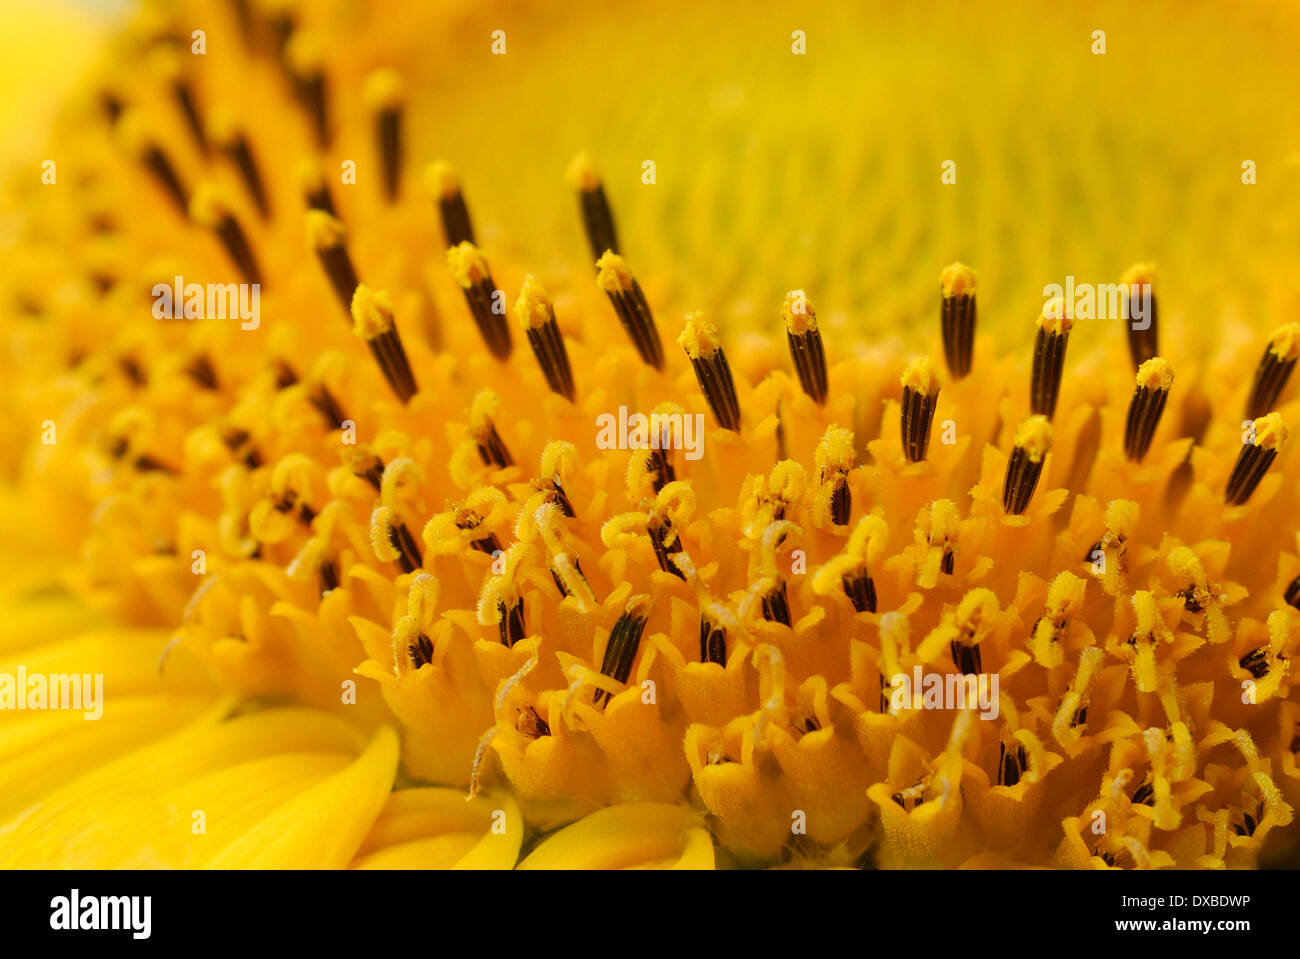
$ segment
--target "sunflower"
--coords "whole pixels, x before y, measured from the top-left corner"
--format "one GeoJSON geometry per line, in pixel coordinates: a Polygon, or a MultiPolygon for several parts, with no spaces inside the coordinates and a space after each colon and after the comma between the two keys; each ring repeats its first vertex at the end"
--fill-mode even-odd
{"type": "Polygon", "coordinates": [[[1221,5],[834,4],[798,15],[761,1],[734,18],[694,4],[569,5],[236,1],[142,5],[71,88],[32,161],[13,168],[3,280],[3,609],[0,631],[0,864],[12,867],[920,867],[1245,868],[1295,857],[1300,706],[1289,667],[1300,646],[1300,551],[1292,373],[1300,353],[1299,144],[1285,117],[1294,83],[1294,7],[1221,5]]]}

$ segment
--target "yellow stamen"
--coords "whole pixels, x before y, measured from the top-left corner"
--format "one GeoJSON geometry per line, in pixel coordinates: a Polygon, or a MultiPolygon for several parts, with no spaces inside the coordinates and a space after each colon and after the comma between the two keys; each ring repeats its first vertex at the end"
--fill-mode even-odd
{"type": "Polygon", "coordinates": [[[391,202],[396,199],[399,183],[402,154],[402,108],[405,97],[405,88],[400,74],[393,69],[385,68],[371,72],[365,79],[363,89],[363,99],[367,107],[375,116],[375,131],[382,171],[385,196],[391,202]]]}
{"type": "Polygon", "coordinates": [[[644,362],[659,370],[664,367],[661,340],[647,301],[638,283],[623,258],[608,249],[596,262],[597,284],[607,295],[620,321],[644,362]]]}
{"type": "Polygon", "coordinates": [[[360,285],[359,280],[346,246],[346,231],[342,221],[323,209],[309,209],[306,214],[306,224],[309,243],[313,248],[337,299],[349,316],[351,316],[354,296],[360,285]]]}
{"type": "Polygon", "coordinates": [[[1273,410],[1277,401],[1300,357],[1300,324],[1290,323],[1274,332],[1255,372],[1251,390],[1248,397],[1246,412],[1247,418],[1256,419],[1273,410]]]}
{"type": "Polygon", "coordinates": [[[354,292],[351,305],[355,333],[367,342],[392,330],[394,325],[392,300],[387,292],[372,290],[364,285],[359,285],[354,292]]]}
{"type": "Polygon", "coordinates": [[[469,214],[457,176],[451,165],[444,161],[437,161],[426,167],[424,185],[439,207],[445,242],[449,249],[463,243],[474,244],[475,238],[469,214]]]}
{"type": "Polygon", "coordinates": [[[802,290],[787,292],[783,305],[782,317],[786,324],[788,348],[803,390],[815,402],[822,405],[825,401],[828,389],[825,350],[813,307],[802,290]]]}
{"type": "Polygon", "coordinates": [[[685,327],[676,342],[683,347],[692,363],[698,382],[716,421],[722,428],[738,432],[740,428],[740,410],[730,367],[725,356],[716,327],[704,319],[700,312],[687,313],[685,327]]]}
{"type": "Polygon", "coordinates": [[[467,240],[447,250],[447,262],[454,279],[460,284],[472,316],[486,345],[495,357],[503,362],[509,358],[512,346],[504,308],[504,295],[495,286],[487,261],[478,249],[467,240]]]}
{"type": "Polygon", "coordinates": [[[911,362],[902,376],[903,395],[900,413],[900,422],[904,452],[909,462],[920,462],[926,458],[931,427],[936,407],[936,400],[942,384],[941,377],[927,356],[911,362]]]}
{"type": "Polygon", "coordinates": [[[1045,416],[1032,416],[1018,427],[1015,439],[1015,446],[1008,460],[1003,490],[1003,506],[1008,513],[1017,515],[1023,513],[1033,495],[1042,471],[1044,461],[1052,443],[1052,433],[1050,424],[1045,416]]]}
{"type": "Polygon", "coordinates": [[[406,403],[418,390],[399,332],[395,325],[391,298],[386,291],[375,291],[359,283],[352,297],[351,308],[354,333],[368,344],[387,381],[402,403],[406,403]]]}
{"type": "Polygon", "coordinates": [[[191,218],[196,224],[212,229],[226,250],[228,255],[247,283],[261,286],[263,282],[261,271],[244,231],[230,210],[230,206],[221,190],[212,183],[204,182],[195,188],[189,207],[191,218]]]}
{"type": "Polygon", "coordinates": [[[1065,356],[1069,335],[1073,321],[1061,297],[1054,297],[1044,308],[1038,319],[1038,331],[1036,335],[1033,361],[1031,387],[1031,412],[1051,419],[1055,412],[1062,380],[1065,356]]]}
{"type": "Polygon", "coordinates": [[[1125,452],[1129,459],[1139,462],[1145,457],[1160,421],[1174,378],[1172,369],[1164,359],[1156,357],[1144,362],[1138,370],[1135,390],[1129,406],[1124,441],[1125,452]]]}
{"type": "Polygon", "coordinates": [[[1243,445],[1230,476],[1225,493],[1225,498],[1229,506],[1238,506],[1247,503],[1288,437],[1288,431],[1279,414],[1271,413],[1252,422],[1253,442],[1243,445]]]}
{"type": "Polygon", "coordinates": [[[580,209],[591,250],[592,260],[598,259],[606,252],[620,253],[612,214],[600,178],[586,153],[576,156],[568,171],[568,178],[571,185],[578,193],[580,209]]]}
{"type": "Polygon", "coordinates": [[[525,278],[515,309],[534,353],[552,391],[573,402],[575,389],[566,347],[555,318],[553,304],[549,296],[541,285],[531,274],[525,278]]]}

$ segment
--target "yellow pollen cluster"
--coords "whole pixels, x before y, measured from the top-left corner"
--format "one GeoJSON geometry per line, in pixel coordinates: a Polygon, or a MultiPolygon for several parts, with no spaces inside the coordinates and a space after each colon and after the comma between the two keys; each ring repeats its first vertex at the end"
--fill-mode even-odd
{"type": "Polygon", "coordinates": [[[465,241],[447,250],[446,257],[451,274],[462,287],[468,288],[477,284],[488,278],[490,274],[487,262],[483,255],[473,244],[465,241]]]}
{"type": "Polygon", "coordinates": [[[1122,285],[1130,287],[1134,286],[1143,287],[1149,286],[1154,287],[1156,278],[1155,268],[1152,264],[1140,263],[1132,266],[1123,273],[1120,281],[1122,285]]]}
{"type": "Polygon", "coordinates": [[[597,282],[601,289],[610,294],[631,290],[634,280],[633,275],[621,256],[607,250],[595,264],[598,271],[597,282]]]}
{"type": "Polygon", "coordinates": [[[976,292],[976,272],[960,262],[955,262],[942,270],[940,280],[941,290],[944,297],[972,295],[976,292]]]}
{"type": "Polygon", "coordinates": [[[781,314],[786,324],[788,332],[795,335],[801,335],[817,328],[817,322],[815,313],[803,290],[787,292],[782,308],[781,314]]]}
{"type": "Polygon", "coordinates": [[[308,241],[312,248],[317,250],[334,249],[343,245],[346,234],[345,228],[341,220],[325,211],[317,210],[307,210],[306,218],[308,241]]]}
{"type": "Polygon", "coordinates": [[[533,276],[529,275],[525,279],[515,309],[517,319],[525,328],[535,329],[555,322],[553,305],[545,290],[533,276]]]}
{"type": "Polygon", "coordinates": [[[364,340],[371,340],[393,328],[393,308],[391,298],[386,291],[372,290],[363,285],[359,285],[353,295],[351,310],[356,334],[364,340]]]}
{"type": "Polygon", "coordinates": [[[1275,451],[1281,448],[1288,438],[1288,430],[1279,413],[1271,413],[1266,416],[1255,420],[1253,424],[1254,438],[1254,445],[1264,449],[1275,451]]]}
{"type": "Polygon", "coordinates": [[[923,394],[932,396],[938,393],[942,387],[943,377],[929,357],[922,357],[909,363],[900,380],[902,387],[923,394]]]}
{"type": "Polygon", "coordinates": [[[1172,387],[1174,376],[1172,368],[1166,360],[1158,357],[1146,361],[1139,367],[1136,378],[1137,386],[1144,389],[1168,391],[1172,387]]]}
{"type": "Polygon", "coordinates": [[[1281,360],[1293,361],[1300,357],[1300,323],[1290,323],[1276,330],[1270,339],[1270,350],[1281,360]]]}
{"type": "Polygon", "coordinates": [[[400,105],[405,95],[404,83],[401,76],[396,70],[385,68],[373,72],[365,78],[362,93],[365,104],[372,110],[388,109],[400,105]]]}
{"type": "Polygon", "coordinates": [[[1015,446],[1024,449],[1032,461],[1041,462],[1050,450],[1052,446],[1053,437],[1051,425],[1045,416],[1032,416],[1018,427],[1015,436],[1015,446]]]}
{"type": "Polygon", "coordinates": [[[591,191],[597,189],[601,184],[600,178],[593,163],[587,153],[579,153],[570,163],[567,173],[567,180],[573,189],[581,191],[591,191]]]}
{"type": "Polygon", "coordinates": [[[1049,300],[1044,306],[1037,320],[1038,326],[1047,333],[1059,335],[1069,333],[1075,323],[1072,314],[1072,307],[1066,303],[1063,297],[1057,296],[1049,300]]]}
{"type": "Polygon", "coordinates": [[[443,198],[453,196],[460,191],[460,186],[454,168],[445,161],[437,161],[427,166],[425,174],[425,184],[430,194],[436,198],[443,198]]]}
{"type": "Polygon", "coordinates": [[[686,314],[686,324],[676,340],[691,359],[708,359],[714,356],[720,347],[721,343],[717,327],[696,311],[686,314]]]}

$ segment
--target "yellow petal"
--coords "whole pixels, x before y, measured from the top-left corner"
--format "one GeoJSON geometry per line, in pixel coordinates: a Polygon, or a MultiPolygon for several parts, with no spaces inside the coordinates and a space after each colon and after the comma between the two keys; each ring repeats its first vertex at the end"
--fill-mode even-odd
{"type": "Polygon", "coordinates": [[[219,857],[238,862],[238,856],[267,865],[309,865],[318,859],[344,866],[359,845],[390,788],[396,763],[396,736],[383,730],[358,760],[365,737],[347,721],[309,709],[273,709],[223,720],[231,705],[224,703],[203,713],[189,727],[82,774],[65,769],[66,782],[15,821],[0,840],[0,867],[148,868],[216,864],[219,857]],[[249,855],[260,843],[262,856],[249,855]]]}
{"type": "Polygon", "coordinates": [[[444,788],[418,788],[392,792],[353,862],[353,868],[422,868],[511,869],[517,861],[524,833],[524,820],[517,804],[510,795],[483,795],[467,802],[464,791],[444,788]]]}
{"type": "Polygon", "coordinates": [[[521,869],[713,868],[715,864],[712,841],[694,813],[684,806],[654,803],[631,803],[602,809],[563,829],[540,844],[520,865],[521,869]]]}
{"type": "Polygon", "coordinates": [[[391,728],[381,726],[362,755],[351,766],[312,789],[294,798],[227,848],[209,864],[216,868],[343,867],[351,860],[390,792],[398,762],[398,738],[391,728]]]}

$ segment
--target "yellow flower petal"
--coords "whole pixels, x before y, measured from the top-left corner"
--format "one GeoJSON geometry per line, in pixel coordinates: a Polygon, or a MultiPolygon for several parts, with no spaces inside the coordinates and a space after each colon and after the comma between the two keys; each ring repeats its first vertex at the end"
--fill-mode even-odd
{"type": "Polygon", "coordinates": [[[398,761],[398,737],[389,727],[381,727],[360,757],[353,764],[309,790],[299,794],[249,830],[208,863],[215,868],[343,867],[351,860],[391,789],[398,761]]]}
{"type": "Polygon", "coordinates": [[[518,858],[524,835],[524,820],[517,804],[509,795],[482,795],[467,802],[463,791],[450,789],[416,788],[392,793],[353,861],[353,868],[411,868],[512,869],[518,858]]]}
{"type": "Polygon", "coordinates": [[[681,806],[655,803],[630,803],[600,810],[565,828],[542,842],[520,865],[520,869],[577,869],[659,868],[712,869],[715,863],[712,840],[689,809],[681,806]]]}

